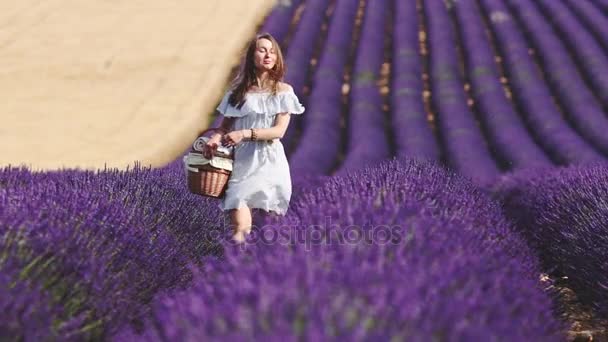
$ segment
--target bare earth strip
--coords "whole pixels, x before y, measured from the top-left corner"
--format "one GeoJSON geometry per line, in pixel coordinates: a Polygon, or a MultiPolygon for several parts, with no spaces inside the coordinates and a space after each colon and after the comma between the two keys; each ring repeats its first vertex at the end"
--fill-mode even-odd
{"type": "Polygon", "coordinates": [[[274,0],[187,0],[179,1],[143,0],[86,1],[64,0],[27,0],[0,2],[0,92],[2,96],[0,111],[0,167],[25,165],[33,170],[47,170],[64,168],[97,169],[107,167],[123,169],[137,161],[145,166],[162,166],[178,157],[207,125],[207,118],[223,92],[226,79],[247,41],[274,4],[274,0]]]}

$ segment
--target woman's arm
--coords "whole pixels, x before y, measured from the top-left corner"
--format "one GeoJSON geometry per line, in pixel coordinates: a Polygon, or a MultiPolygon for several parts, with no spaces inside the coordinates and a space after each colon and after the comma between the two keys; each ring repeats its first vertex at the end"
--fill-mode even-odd
{"type": "Polygon", "coordinates": [[[220,141],[222,136],[227,133],[231,131],[230,130],[233,124],[235,118],[233,117],[226,117],[224,116],[220,125],[218,128],[221,132],[216,132],[211,135],[210,139],[212,139],[216,141],[220,141]]]}
{"type": "MultiPolygon", "coordinates": [[[[275,117],[275,121],[273,127],[267,128],[255,128],[257,140],[271,140],[277,138],[283,138],[288,126],[290,119],[290,113],[278,113],[275,117]]],[[[241,130],[243,134],[245,139],[251,139],[251,129],[245,129],[241,130]]]]}

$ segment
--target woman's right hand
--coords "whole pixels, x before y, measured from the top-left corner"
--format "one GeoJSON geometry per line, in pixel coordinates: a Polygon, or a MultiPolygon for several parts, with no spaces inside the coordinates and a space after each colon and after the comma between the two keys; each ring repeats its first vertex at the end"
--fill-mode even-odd
{"type": "Polygon", "coordinates": [[[202,152],[203,156],[207,159],[211,159],[217,150],[218,146],[221,141],[221,137],[217,137],[220,135],[215,135],[210,139],[209,139],[203,147],[203,151],[202,152]]]}

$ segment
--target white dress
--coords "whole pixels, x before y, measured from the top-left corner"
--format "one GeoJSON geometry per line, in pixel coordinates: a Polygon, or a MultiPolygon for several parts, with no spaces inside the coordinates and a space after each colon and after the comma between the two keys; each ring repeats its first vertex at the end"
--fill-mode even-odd
{"type": "MultiPolygon", "coordinates": [[[[219,205],[220,209],[225,210],[246,206],[250,208],[260,208],[267,212],[273,211],[280,215],[285,215],[291,198],[292,188],[289,165],[281,142],[278,138],[271,141],[273,142],[244,140],[235,146],[233,168],[225,194],[219,205]]],[[[231,90],[226,92],[217,109],[221,113],[226,117],[236,117],[231,130],[255,128],[267,128],[272,127],[277,113],[287,112],[291,114],[300,114],[304,112],[305,108],[299,101],[292,88],[287,91],[282,91],[273,96],[270,92],[250,92],[245,95],[246,100],[240,110],[228,103],[231,90]]]]}

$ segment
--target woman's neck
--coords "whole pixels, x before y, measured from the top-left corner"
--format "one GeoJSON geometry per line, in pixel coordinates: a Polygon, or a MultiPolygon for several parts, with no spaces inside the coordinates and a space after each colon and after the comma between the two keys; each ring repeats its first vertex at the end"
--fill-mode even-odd
{"type": "Polygon", "coordinates": [[[267,71],[257,71],[256,74],[256,81],[258,89],[268,89],[270,85],[271,81],[269,80],[268,73],[267,71]]]}

